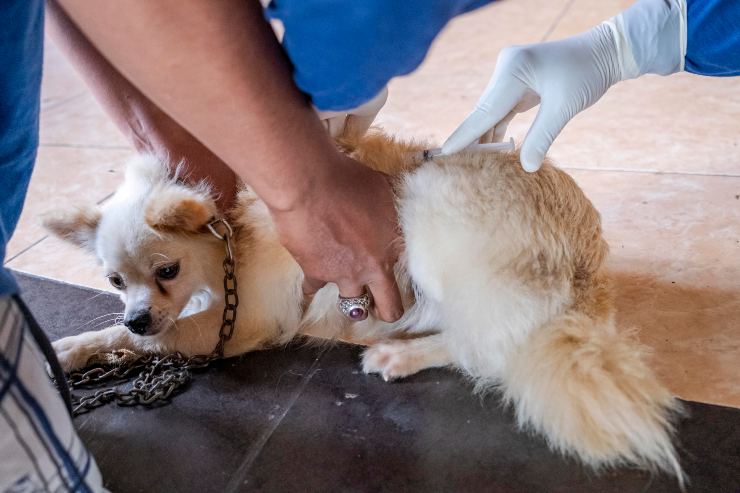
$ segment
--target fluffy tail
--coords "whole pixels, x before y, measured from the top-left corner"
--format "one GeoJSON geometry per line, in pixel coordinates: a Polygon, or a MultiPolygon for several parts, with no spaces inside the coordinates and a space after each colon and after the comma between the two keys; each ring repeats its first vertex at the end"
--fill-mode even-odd
{"type": "Polygon", "coordinates": [[[535,332],[507,364],[503,384],[504,397],[514,405],[520,426],[537,430],[545,435],[551,447],[565,454],[574,455],[596,469],[617,464],[631,464],[651,470],[661,470],[676,476],[682,488],[685,478],[672,442],[673,420],[681,411],[680,405],[658,381],[645,362],[645,351],[630,334],[620,334],[611,322],[596,323],[593,319],[581,314],[565,314],[535,332]]]}

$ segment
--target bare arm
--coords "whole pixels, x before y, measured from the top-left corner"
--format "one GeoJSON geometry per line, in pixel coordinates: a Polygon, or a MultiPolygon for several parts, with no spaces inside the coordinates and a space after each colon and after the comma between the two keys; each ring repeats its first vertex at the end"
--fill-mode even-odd
{"type": "Polygon", "coordinates": [[[147,98],[112,66],[84,36],[54,0],[47,0],[46,18],[50,34],[57,46],[61,49],[83,78],[95,97],[111,119],[129,140],[137,151],[150,153],[160,156],[168,156],[172,162],[184,161],[187,166],[187,176],[194,182],[206,179],[212,184],[219,197],[219,206],[223,211],[231,206],[235,197],[237,180],[233,171],[211,151],[147,98]]]}
{"type": "Polygon", "coordinates": [[[92,4],[83,0],[62,0],[60,4],[105,56],[159,106],[193,134],[197,136],[249,183],[274,209],[289,209],[300,201],[307,177],[316,172],[316,165],[325,160],[330,142],[308,103],[292,84],[288,64],[256,1],[224,0],[213,2],[170,0],[125,0],[92,4]],[[257,164],[251,155],[260,156],[262,162],[257,164]]]}
{"type": "Polygon", "coordinates": [[[391,272],[395,261],[396,218],[391,191],[383,176],[367,169],[338,152],[308,102],[292,83],[289,65],[256,0],[223,0],[216,2],[169,0],[122,0],[92,4],[82,0],[60,0],[61,6],[104,56],[145,95],[217,155],[254,188],[271,209],[283,242],[305,270],[307,291],[313,291],[325,281],[337,282],[344,297],[359,295],[366,284],[376,299],[379,315],[385,320],[397,319],[402,312],[400,298],[391,272]]]}

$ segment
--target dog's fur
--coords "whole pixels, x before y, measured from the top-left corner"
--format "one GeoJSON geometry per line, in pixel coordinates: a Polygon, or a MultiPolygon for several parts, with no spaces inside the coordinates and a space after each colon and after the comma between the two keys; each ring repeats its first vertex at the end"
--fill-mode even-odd
{"type": "MultiPolygon", "coordinates": [[[[463,153],[426,162],[417,159],[423,146],[398,142],[375,131],[358,142],[340,143],[344,150],[363,163],[394,176],[405,251],[397,266],[397,280],[405,296],[406,314],[392,325],[373,318],[352,325],[336,309],[337,288],[330,284],[317,293],[308,307],[303,306],[301,269],[279,242],[266,206],[247,189],[239,194],[237,207],[230,215],[235,226],[240,304],[235,335],[226,345],[226,357],[281,344],[302,333],[369,343],[362,362],[364,372],[381,374],[387,380],[404,377],[430,367],[453,366],[473,378],[479,390],[497,388],[514,407],[520,426],[542,432],[553,449],[576,456],[595,469],[624,463],[675,474],[683,482],[683,476],[672,441],[672,419],[680,407],[645,364],[645,351],[630,334],[616,330],[610,285],[602,270],[607,251],[597,211],[569,176],[546,162],[538,173],[524,173],[515,153],[463,153]]],[[[128,286],[121,293],[128,314],[151,308],[152,324],[146,336],[135,335],[120,325],[59,340],[53,344],[66,371],[84,366],[95,353],[116,349],[159,352],[210,353],[217,341],[223,307],[222,288],[224,245],[205,228],[217,210],[206,186],[184,186],[154,158],[143,156],[129,166],[124,184],[102,209],[83,208],[47,217],[46,226],[57,235],[96,253],[107,272],[119,272],[128,286]],[[157,264],[180,260],[180,275],[172,281],[156,280],[152,274],[157,264]]]]}

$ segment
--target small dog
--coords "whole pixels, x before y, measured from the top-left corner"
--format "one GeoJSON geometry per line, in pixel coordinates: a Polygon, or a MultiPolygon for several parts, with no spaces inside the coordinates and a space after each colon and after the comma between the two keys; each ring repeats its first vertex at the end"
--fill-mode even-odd
{"type": "MultiPolygon", "coordinates": [[[[554,450],[577,457],[594,468],[630,464],[675,475],[682,484],[684,477],[672,442],[673,420],[681,408],[645,363],[646,350],[629,334],[615,328],[612,293],[602,268],[608,248],[602,236],[599,214],[569,175],[546,162],[538,173],[523,172],[516,153],[465,153],[423,162],[421,145],[399,142],[376,131],[358,140],[339,142],[343,150],[364,164],[393,176],[405,250],[396,267],[397,281],[405,297],[406,313],[398,323],[386,323],[372,317],[353,324],[337,311],[337,286],[327,284],[305,307],[301,288],[303,277],[300,267],[281,245],[266,206],[250,190],[243,190],[229,216],[234,228],[240,303],[235,334],[225,347],[226,357],[283,344],[300,334],[357,341],[369,345],[362,358],[363,370],[390,380],[408,376],[426,368],[452,366],[474,379],[477,390],[499,389],[506,401],[514,406],[519,425],[542,433],[554,450]]],[[[129,165],[124,184],[104,207],[79,208],[46,217],[45,225],[51,232],[96,254],[125,304],[124,324],[55,341],[54,347],[65,370],[83,367],[95,353],[118,349],[157,353],[210,354],[217,342],[223,307],[223,244],[206,229],[218,212],[207,185],[189,186],[172,177],[167,167],[151,156],[141,156],[129,165]]]]}

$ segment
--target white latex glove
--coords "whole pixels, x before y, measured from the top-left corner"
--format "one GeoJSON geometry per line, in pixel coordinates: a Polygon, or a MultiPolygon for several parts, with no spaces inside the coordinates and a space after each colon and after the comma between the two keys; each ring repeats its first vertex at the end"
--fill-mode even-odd
{"type": "Polygon", "coordinates": [[[683,70],[686,45],[686,0],[638,0],[629,9],[586,32],[558,41],[505,48],[500,54],[492,78],[474,110],[446,141],[442,149],[443,154],[458,152],[486,134],[491,135],[494,141],[502,141],[511,118],[540,104],[538,113],[522,144],[520,157],[523,168],[530,172],[538,170],[549,148],[564,127],[574,116],[599,100],[611,86],[618,82],[648,73],[666,75],[683,70]]]}
{"type": "Polygon", "coordinates": [[[371,125],[380,110],[386,102],[388,95],[387,86],[377,95],[369,101],[357,108],[345,111],[322,111],[316,110],[320,118],[324,123],[329,134],[334,138],[338,137],[342,135],[348,136],[348,133],[358,137],[364,134],[371,125]]]}

